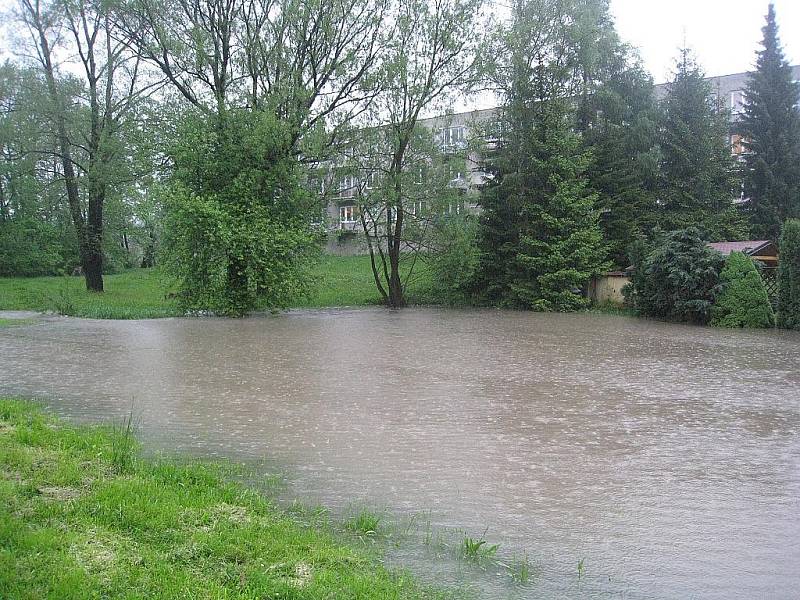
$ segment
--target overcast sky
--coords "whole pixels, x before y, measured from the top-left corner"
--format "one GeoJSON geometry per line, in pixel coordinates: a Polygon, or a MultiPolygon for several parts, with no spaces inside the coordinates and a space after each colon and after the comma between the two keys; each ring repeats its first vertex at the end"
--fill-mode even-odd
{"type": "MultiPolygon", "coordinates": [[[[754,63],[769,0],[610,0],[618,31],[623,40],[638,48],[646,66],[658,84],[668,80],[679,48],[685,38],[687,43],[696,53],[707,75],[719,75],[749,71],[754,63]]],[[[780,35],[786,55],[791,64],[800,64],[800,0],[775,0],[780,35]]],[[[7,57],[9,40],[0,30],[0,57],[7,57]]],[[[16,4],[15,0],[0,0],[0,15],[16,4]]]]}
{"type": "MultiPolygon", "coordinates": [[[[709,76],[751,71],[762,32],[768,5],[768,0],[611,0],[611,7],[616,20],[617,29],[623,40],[638,48],[646,66],[658,84],[669,79],[677,52],[685,37],[687,43],[696,53],[701,65],[709,76]]],[[[774,0],[780,35],[787,58],[791,64],[800,64],[800,0],[774,0]]]]}

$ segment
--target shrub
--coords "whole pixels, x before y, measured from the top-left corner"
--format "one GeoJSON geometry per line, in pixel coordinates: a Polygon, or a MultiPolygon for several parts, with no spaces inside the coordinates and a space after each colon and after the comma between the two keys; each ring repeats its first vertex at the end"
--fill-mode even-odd
{"type": "Polygon", "coordinates": [[[177,185],[165,199],[166,218],[162,260],[165,271],[172,276],[179,290],[177,295],[182,308],[191,311],[211,311],[219,315],[241,316],[257,308],[283,308],[306,293],[311,278],[307,272],[311,264],[309,249],[314,250],[308,229],[272,219],[266,211],[254,205],[242,213],[232,212],[216,195],[198,196],[177,185]]]}
{"type": "Polygon", "coordinates": [[[191,310],[209,310],[219,314],[240,316],[253,310],[283,308],[305,294],[311,282],[309,270],[319,251],[317,234],[309,224],[316,199],[298,184],[298,164],[291,148],[291,132],[270,113],[232,112],[220,117],[193,117],[186,120],[172,152],[175,165],[173,179],[164,200],[165,215],[161,251],[165,273],[174,277],[182,307],[191,310]]]}
{"type": "Polygon", "coordinates": [[[439,223],[434,234],[434,248],[429,257],[431,272],[430,300],[434,302],[448,305],[458,305],[468,303],[468,289],[479,263],[479,251],[477,245],[477,222],[472,216],[449,216],[439,223]]]}
{"type": "Polygon", "coordinates": [[[704,324],[709,321],[715,298],[720,290],[719,275],[725,261],[722,255],[708,247],[696,228],[688,228],[668,233],[647,255],[641,264],[635,265],[635,272],[632,278],[633,292],[627,296],[633,300],[635,307],[642,315],[674,321],[704,324]]]}
{"type": "Polygon", "coordinates": [[[0,262],[0,276],[4,277],[13,276],[41,276],[58,274],[62,267],[63,260],[62,251],[62,241],[58,230],[51,225],[30,219],[21,219],[0,222],[0,254],[3,258],[0,262]]]}
{"type": "Polygon", "coordinates": [[[752,259],[740,252],[732,252],[728,258],[720,277],[722,289],[712,310],[712,325],[732,328],[741,327],[762,328],[775,326],[775,318],[764,283],[752,259]]]}
{"type": "Polygon", "coordinates": [[[789,219],[784,224],[780,242],[780,259],[778,273],[778,307],[777,324],[781,328],[800,330],[800,219],[789,219]]]}

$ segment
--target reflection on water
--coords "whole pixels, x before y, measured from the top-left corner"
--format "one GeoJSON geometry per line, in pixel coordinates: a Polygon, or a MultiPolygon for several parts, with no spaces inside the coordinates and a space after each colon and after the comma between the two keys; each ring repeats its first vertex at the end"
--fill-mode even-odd
{"type": "MultiPolygon", "coordinates": [[[[800,335],[794,333],[721,331],[600,315],[552,315],[497,311],[375,310],[301,312],[240,320],[190,319],[121,322],[62,319],[39,325],[0,330],[0,393],[44,397],[61,414],[82,419],[119,419],[134,406],[149,446],[208,455],[276,461],[291,474],[291,494],[340,509],[356,500],[403,516],[428,511],[434,527],[461,527],[501,544],[502,552],[528,555],[541,571],[537,584],[515,594],[522,597],[731,598],[797,598],[800,579],[800,335]],[[576,585],[576,564],[584,557],[586,574],[576,585]]],[[[482,595],[504,597],[513,592],[485,574],[482,595]]]]}

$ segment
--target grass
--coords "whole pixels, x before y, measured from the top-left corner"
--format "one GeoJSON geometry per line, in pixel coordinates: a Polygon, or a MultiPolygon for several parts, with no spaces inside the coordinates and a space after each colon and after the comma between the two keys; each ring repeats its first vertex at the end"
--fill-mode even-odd
{"type": "Polygon", "coordinates": [[[408,574],[387,571],[373,555],[349,545],[323,525],[305,523],[301,518],[278,508],[262,495],[225,479],[220,466],[143,460],[138,457],[129,420],[122,428],[74,427],[47,416],[30,403],[0,398],[0,598],[30,599],[147,598],[239,599],[396,598],[443,598],[447,593],[423,587],[408,574]]]}
{"type": "MultiPolygon", "coordinates": [[[[170,290],[166,288],[157,271],[152,269],[138,269],[105,276],[105,292],[101,294],[86,292],[83,277],[0,278],[0,310],[30,310],[82,317],[108,319],[133,319],[177,316],[181,314],[176,302],[168,297],[170,290]]],[[[381,300],[374,281],[368,256],[339,257],[325,255],[314,272],[315,286],[309,297],[298,301],[294,308],[318,308],[342,306],[364,306],[380,304],[381,300]]],[[[410,303],[425,303],[425,290],[431,278],[422,263],[418,262],[408,290],[410,303]]]]}
{"type": "Polygon", "coordinates": [[[105,276],[105,292],[101,294],[86,292],[84,278],[77,277],[0,278],[0,310],[32,310],[46,312],[50,311],[79,317],[126,319],[166,317],[178,315],[179,311],[174,301],[168,298],[156,271],[139,269],[105,276]]]}

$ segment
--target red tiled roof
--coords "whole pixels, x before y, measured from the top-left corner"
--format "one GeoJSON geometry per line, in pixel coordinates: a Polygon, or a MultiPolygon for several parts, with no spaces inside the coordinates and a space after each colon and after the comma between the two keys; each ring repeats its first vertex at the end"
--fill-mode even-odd
{"type": "Polygon", "coordinates": [[[750,240],[748,241],[731,241],[708,243],[708,246],[718,251],[727,257],[732,251],[737,251],[749,254],[753,251],[771,243],[767,240],[750,240]]]}

